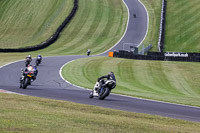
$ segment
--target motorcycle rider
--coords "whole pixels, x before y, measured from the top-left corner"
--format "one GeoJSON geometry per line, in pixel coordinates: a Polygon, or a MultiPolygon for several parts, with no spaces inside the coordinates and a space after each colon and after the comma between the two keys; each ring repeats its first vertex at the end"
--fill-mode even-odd
{"type": "Polygon", "coordinates": [[[31,55],[28,55],[25,59],[26,68],[28,65],[29,65],[32,60],[32,59],[31,55]]]}
{"type": "Polygon", "coordinates": [[[34,72],[34,77],[33,75],[30,83],[28,84],[31,85],[31,83],[34,79],[35,81],[38,71],[36,66],[28,65],[25,69],[25,71],[22,67],[21,69],[21,73],[20,82],[20,88],[22,88],[22,83],[24,79],[25,73],[26,72],[30,71],[34,72]]]}
{"type": "Polygon", "coordinates": [[[116,79],[115,76],[113,72],[109,72],[108,75],[105,75],[98,78],[98,82],[101,82],[99,81],[103,82],[102,85],[103,83],[104,85],[104,80],[101,79],[107,78],[107,80],[114,80],[116,83],[116,79]]]}
{"type": "Polygon", "coordinates": [[[91,52],[91,50],[89,48],[87,51],[87,56],[89,56],[91,52]]]}
{"type": "Polygon", "coordinates": [[[112,81],[116,82],[116,78],[115,77],[114,72],[109,72],[108,75],[106,75],[99,77],[97,81],[99,82],[100,89],[104,84],[105,86],[105,80],[101,80],[104,79],[106,78],[108,80],[114,80],[112,81]]]}
{"type": "Polygon", "coordinates": [[[35,80],[38,73],[37,67],[36,66],[28,65],[27,69],[26,67],[24,71],[24,72],[31,71],[35,72],[34,73],[33,80],[35,80]]]}
{"type": "Polygon", "coordinates": [[[109,79],[111,81],[112,79],[112,83],[113,81],[116,85],[116,80],[115,76],[113,72],[109,72],[108,75],[106,75],[99,77],[97,81],[99,84],[96,86],[100,86],[98,87],[93,89],[90,94],[89,98],[93,98],[94,96],[98,96],[98,90],[99,92],[101,88],[105,86],[103,85],[107,85],[106,84],[104,79],[106,78],[109,83],[109,79]]]}
{"type": "Polygon", "coordinates": [[[31,63],[32,59],[31,55],[28,55],[26,58],[26,60],[30,60],[31,63]]]}
{"type": "Polygon", "coordinates": [[[40,64],[42,60],[42,56],[39,54],[38,53],[35,64],[38,60],[39,63],[37,64],[40,64]]]}

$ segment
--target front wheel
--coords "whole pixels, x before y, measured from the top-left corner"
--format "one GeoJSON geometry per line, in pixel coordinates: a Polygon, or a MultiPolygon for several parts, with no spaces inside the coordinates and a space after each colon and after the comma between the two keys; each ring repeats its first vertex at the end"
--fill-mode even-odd
{"type": "Polygon", "coordinates": [[[24,82],[22,86],[23,89],[26,89],[30,81],[29,82],[30,79],[29,78],[25,78],[24,82]]]}
{"type": "Polygon", "coordinates": [[[106,89],[105,87],[101,93],[99,93],[99,98],[100,100],[104,100],[106,96],[107,97],[110,93],[110,89],[106,87],[106,89]]]}
{"type": "Polygon", "coordinates": [[[22,83],[20,83],[20,88],[22,88],[22,83]]]}

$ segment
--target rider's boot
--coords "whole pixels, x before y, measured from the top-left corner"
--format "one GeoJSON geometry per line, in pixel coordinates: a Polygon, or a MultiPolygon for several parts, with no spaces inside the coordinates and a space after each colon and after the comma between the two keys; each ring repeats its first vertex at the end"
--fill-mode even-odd
{"type": "Polygon", "coordinates": [[[93,98],[94,96],[93,95],[93,91],[91,91],[89,97],[89,98],[93,98]]]}

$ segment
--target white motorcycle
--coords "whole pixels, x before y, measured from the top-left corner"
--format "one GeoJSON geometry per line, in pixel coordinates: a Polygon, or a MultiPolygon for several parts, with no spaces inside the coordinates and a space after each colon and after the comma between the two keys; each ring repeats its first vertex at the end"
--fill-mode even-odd
{"type": "Polygon", "coordinates": [[[96,85],[95,83],[94,87],[90,94],[89,98],[98,97],[98,99],[103,100],[108,96],[109,96],[110,93],[112,89],[114,89],[116,86],[116,82],[113,80],[107,80],[103,81],[105,80],[101,81],[103,80],[99,81],[99,83],[97,80],[96,85]]]}

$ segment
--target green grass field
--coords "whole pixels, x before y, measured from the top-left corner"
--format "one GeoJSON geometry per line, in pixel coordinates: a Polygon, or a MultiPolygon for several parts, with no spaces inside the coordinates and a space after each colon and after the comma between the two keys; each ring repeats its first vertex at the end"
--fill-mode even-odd
{"type": "Polygon", "coordinates": [[[36,45],[44,41],[50,37],[69,14],[70,13],[73,6],[73,0],[41,0],[43,1],[35,0],[8,0],[4,1],[0,0],[0,26],[1,24],[0,33],[0,48],[16,48],[28,46],[36,45]]]}
{"type": "Polygon", "coordinates": [[[80,0],[79,3],[79,8],[77,13],[72,21],[64,31],[59,39],[56,43],[52,45],[48,48],[43,51],[47,52],[47,51],[51,54],[55,54],[59,53],[66,54],[86,54],[87,49],[91,49],[91,53],[94,54],[100,53],[108,49],[114,45],[121,37],[123,34],[125,30],[127,18],[127,10],[121,0],[93,0],[95,1],[87,0],[80,0]]]}
{"type": "Polygon", "coordinates": [[[200,1],[198,0],[167,0],[166,28],[165,45],[165,51],[169,51],[188,52],[200,52],[200,34],[199,29],[200,25],[199,20],[200,22],[200,13],[198,10],[200,7],[200,1]]]}
{"type": "MultiPolygon", "coordinates": [[[[96,1],[86,0],[79,0],[79,6],[78,11],[72,21],[65,29],[61,34],[57,42],[51,46],[38,52],[44,53],[45,52],[49,54],[77,54],[85,54],[88,48],[92,50],[92,54],[100,53],[108,49],[114,45],[122,36],[125,30],[127,18],[127,10],[125,6],[121,0],[100,0],[96,1]]],[[[52,0],[45,0],[38,4],[38,1],[31,1],[21,0],[16,2],[10,0],[9,2],[5,2],[1,1],[2,10],[0,16],[3,21],[0,21],[0,24],[5,26],[1,28],[0,41],[0,47],[21,47],[29,45],[33,45],[41,42],[48,38],[55,30],[68,14],[72,7],[72,0],[65,2],[65,0],[54,1],[52,0]],[[27,7],[22,12],[21,9],[22,7],[27,7]],[[5,10],[11,7],[8,12],[5,10]]]]}
{"type": "Polygon", "coordinates": [[[188,105],[200,106],[200,89],[199,91],[200,83],[200,63],[175,62],[148,61],[124,59],[104,57],[91,57],[93,58],[80,59],[66,65],[63,69],[62,73],[65,78],[72,83],[83,87],[92,89],[98,77],[105,75],[110,71],[112,71],[115,73],[117,81],[117,87],[112,92],[131,96],[157,100],[170,102],[175,103],[187,104],[188,105]]]}
{"type": "Polygon", "coordinates": [[[191,132],[196,133],[200,132],[200,124],[198,123],[179,120],[169,118],[150,115],[144,114],[132,113],[124,111],[115,110],[109,109],[93,106],[78,104],[70,102],[54,100],[39,98],[28,96],[23,96],[11,94],[4,94],[0,93],[0,132],[31,132],[54,133],[62,133],[60,132],[75,133],[134,133],[132,132],[141,133],[172,133],[191,132]]]}

